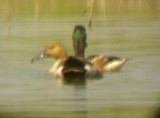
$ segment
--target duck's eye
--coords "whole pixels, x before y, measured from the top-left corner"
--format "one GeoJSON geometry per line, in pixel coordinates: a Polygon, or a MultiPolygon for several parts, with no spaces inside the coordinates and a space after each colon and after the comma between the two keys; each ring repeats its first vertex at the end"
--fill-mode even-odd
{"type": "Polygon", "coordinates": [[[50,49],[53,49],[54,47],[55,46],[51,46],[50,49]]]}

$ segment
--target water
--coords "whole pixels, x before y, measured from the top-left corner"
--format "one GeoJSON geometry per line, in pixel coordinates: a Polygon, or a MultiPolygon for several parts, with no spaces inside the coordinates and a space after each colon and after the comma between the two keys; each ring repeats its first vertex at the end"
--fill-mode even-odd
{"type": "MultiPolygon", "coordinates": [[[[74,54],[72,46],[72,35],[73,27],[77,24],[82,24],[87,27],[88,15],[79,15],[79,11],[77,11],[77,15],[73,15],[71,11],[66,12],[71,12],[69,15],[56,15],[53,17],[45,17],[36,18],[31,16],[29,17],[17,16],[12,18],[11,35],[8,37],[8,21],[6,21],[6,17],[2,15],[0,19],[0,101],[0,117],[13,117],[17,118],[28,117],[45,117],[43,118],[52,117],[92,117],[127,118],[152,118],[159,106],[160,79],[160,65],[159,61],[160,55],[159,53],[160,49],[160,21],[159,15],[150,13],[151,14],[144,14],[140,17],[138,12],[134,13],[137,15],[126,15],[104,16],[96,12],[96,13],[93,17],[93,24],[91,29],[87,28],[88,40],[87,38],[88,46],[86,51],[86,55],[95,54],[100,54],[117,56],[130,58],[128,62],[127,62],[119,73],[115,73],[105,74],[103,78],[98,80],[88,80],[85,86],[63,85],[59,80],[53,79],[52,75],[48,75],[48,70],[52,65],[54,61],[53,59],[46,59],[33,64],[30,63],[30,60],[41,52],[46,45],[51,42],[56,41],[63,43],[67,49],[69,55],[73,55],[74,54]]],[[[13,15],[17,15],[14,11],[13,15]]],[[[144,11],[139,10],[143,13],[144,11]]]]}

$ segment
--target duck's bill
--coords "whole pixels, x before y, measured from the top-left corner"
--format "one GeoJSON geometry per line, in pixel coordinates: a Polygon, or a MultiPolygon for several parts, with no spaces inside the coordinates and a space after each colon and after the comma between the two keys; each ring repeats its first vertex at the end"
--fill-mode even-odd
{"type": "Polygon", "coordinates": [[[31,60],[31,63],[33,63],[47,57],[46,53],[45,52],[44,50],[40,55],[36,57],[31,60]]]}

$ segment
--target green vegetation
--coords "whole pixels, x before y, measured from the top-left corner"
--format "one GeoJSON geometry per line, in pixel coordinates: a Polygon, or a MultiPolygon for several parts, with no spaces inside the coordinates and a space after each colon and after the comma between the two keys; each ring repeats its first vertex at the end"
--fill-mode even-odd
{"type": "MultiPolygon", "coordinates": [[[[11,15],[15,17],[34,17],[32,16],[40,17],[44,17],[63,16],[72,16],[83,15],[83,12],[87,6],[88,2],[90,2],[90,0],[0,0],[0,16],[6,16],[11,15]]],[[[94,5],[94,11],[93,9],[94,14],[101,14],[106,16],[119,15],[125,15],[130,14],[131,16],[136,14],[141,15],[147,15],[160,14],[160,1],[158,0],[95,0],[94,5]]]]}

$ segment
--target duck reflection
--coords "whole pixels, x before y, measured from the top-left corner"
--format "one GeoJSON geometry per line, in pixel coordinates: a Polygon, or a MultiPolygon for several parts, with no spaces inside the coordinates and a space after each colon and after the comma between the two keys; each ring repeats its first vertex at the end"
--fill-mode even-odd
{"type": "Polygon", "coordinates": [[[75,111],[74,109],[75,116],[89,117],[88,116],[87,101],[87,95],[86,86],[84,85],[75,85],[74,88],[74,103],[75,111]]]}

